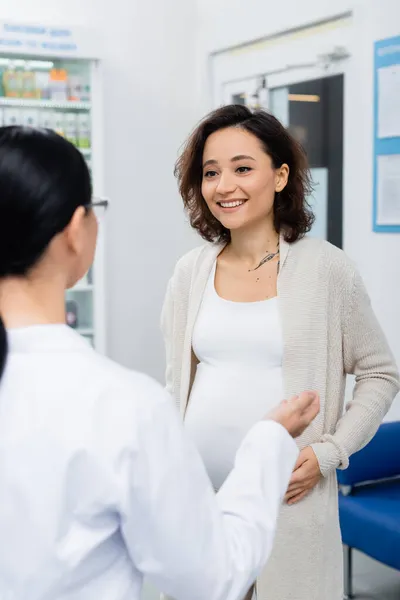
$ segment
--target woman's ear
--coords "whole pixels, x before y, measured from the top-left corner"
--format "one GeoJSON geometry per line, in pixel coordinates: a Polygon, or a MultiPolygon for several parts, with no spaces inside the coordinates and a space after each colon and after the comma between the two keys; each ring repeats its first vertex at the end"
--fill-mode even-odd
{"type": "Polygon", "coordinates": [[[69,250],[75,254],[80,254],[83,249],[85,236],[85,232],[84,221],[87,215],[86,210],[83,206],[79,206],[75,211],[72,217],[70,222],[67,226],[64,231],[69,250]]]}
{"type": "Polygon", "coordinates": [[[284,164],[276,170],[276,178],[275,191],[279,193],[280,192],[286,187],[288,181],[289,173],[289,168],[288,166],[285,162],[284,164]]]}

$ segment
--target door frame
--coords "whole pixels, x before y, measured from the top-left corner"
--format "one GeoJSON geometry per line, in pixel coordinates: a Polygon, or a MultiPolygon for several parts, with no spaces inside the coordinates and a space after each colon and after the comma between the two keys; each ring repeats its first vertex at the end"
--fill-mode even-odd
{"type": "Polygon", "coordinates": [[[239,89],[241,85],[250,90],[255,79],[265,77],[268,90],[310,80],[341,74],[346,75],[350,63],[354,41],[353,19],[351,14],[341,18],[293,32],[283,33],[272,38],[248,44],[243,47],[232,48],[221,52],[215,53],[210,56],[212,99],[214,109],[223,104],[226,96],[225,86],[239,89]]]}

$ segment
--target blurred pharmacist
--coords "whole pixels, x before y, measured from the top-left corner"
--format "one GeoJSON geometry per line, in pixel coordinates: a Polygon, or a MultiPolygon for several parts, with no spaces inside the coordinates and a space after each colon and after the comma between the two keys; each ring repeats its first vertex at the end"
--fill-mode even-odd
{"type": "Polygon", "coordinates": [[[172,402],[159,385],[142,374],[131,372],[97,354],[89,344],[65,324],[65,291],[82,278],[93,261],[98,227],[96,211],[106,208],[107,201],[93,199],[88,169],[80,152],[69,142],[51,131],[14,127],[0,128],[0,376],[0,599],[9,600],[139,600],[144,576],[148,576],[161,590],[179,600],[235,600],[244,597],[266,561],[271,551],[278,512],[299,452],[292,436],[300,435],[320,409],[317,394],[308,392],[281,404],[251,430],[239,450],[232,475],[216,498],[198,453],[184,436],[172,402]]]}

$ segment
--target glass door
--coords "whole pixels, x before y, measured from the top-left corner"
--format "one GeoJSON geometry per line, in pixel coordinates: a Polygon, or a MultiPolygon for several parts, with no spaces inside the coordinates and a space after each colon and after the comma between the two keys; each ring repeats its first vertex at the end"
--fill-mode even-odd
{"type": "MultiPolygon", "coordinates": [[[[298,82],[270,89],[269,100],[269,110],[287,127],[290,132],[303,146],[308,156],[313,182],[313,193],[309,200],[316,217],[311,235],[325,239],[341,248],[343,240],[343,121],[344,75],[333,76],[298,82]]],[[[268,83],[273,86],[273,80],[268,83]]]]}

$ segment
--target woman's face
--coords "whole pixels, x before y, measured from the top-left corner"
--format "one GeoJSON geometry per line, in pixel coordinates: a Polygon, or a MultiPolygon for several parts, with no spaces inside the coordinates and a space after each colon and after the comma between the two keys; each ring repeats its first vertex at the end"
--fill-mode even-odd
{"type": "Polygon", "coordinates": [[[264,150],[259,139],[254,135],[239,127],[232,127],[215,132],[209,136],[206,142],[203,155],[202,195],[211,212],[224,227],[229,230],[238,230],[261,221],[273,219],[273,208],[275,193],[282,191],[287,184],[289,169],[286,164],[275,170],[271,158],[264,150]]]}

